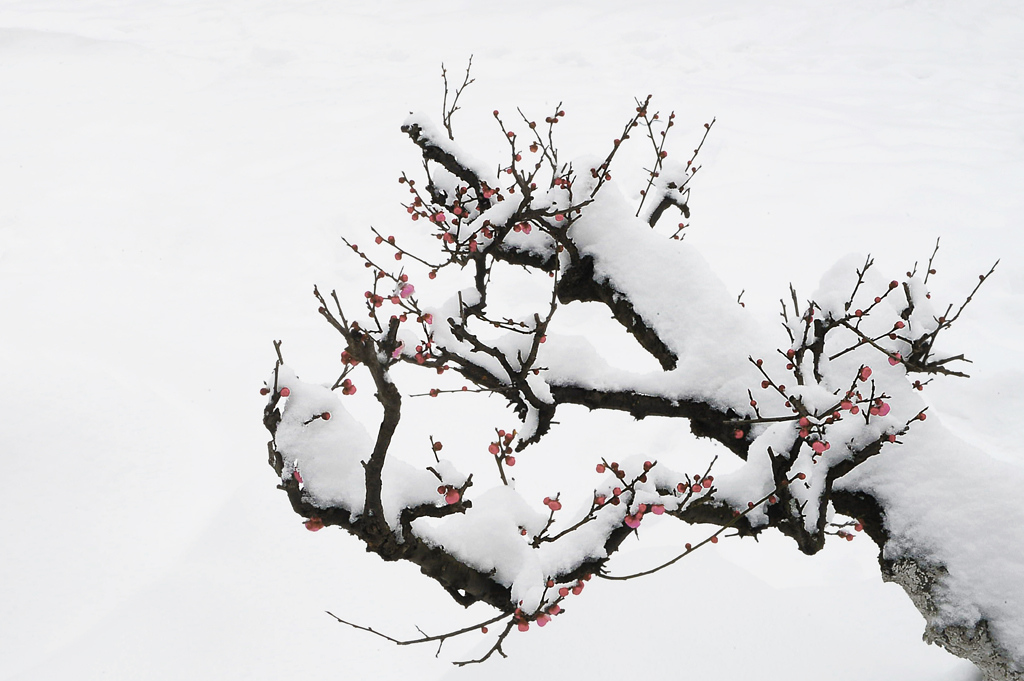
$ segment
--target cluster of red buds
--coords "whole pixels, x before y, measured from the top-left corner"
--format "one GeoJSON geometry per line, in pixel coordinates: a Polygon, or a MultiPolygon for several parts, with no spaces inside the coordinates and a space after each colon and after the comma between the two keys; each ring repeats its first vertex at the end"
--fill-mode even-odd
{"type": "Polygon", "coordinates": [[[684,493],[688,491],[694,494],[700,493],[704,490],[710,489],[713,486],[714,476],[707,475],[702,478],[699,476],[695,476],[692,483],[682,482],[678,483],[676,490],[680,493],[684,493]]]}
{"type": "MultiPolygon", "coordinates": [[[[626,473],[617,462],[613,462],[607,463],[603,461],[596,465],[596,473],[603,474],[607,470],[611,470],[614,475],[621,480],[625,480],[626,473]]],[[[650,461],[645,461],[643,465],[644,472],[637,477],[637,481],[643,483],[647,482],[647,474],[655,464],[650,461]]]]}
{"type": "Polygon", "coordinates": [[[497,430],[498,440],[490,443],[488,449],[489,453],[493,455],[501,462],[509,466],[514,466],[516,462],[515,458],[512,454],[512,448],[511,444],[515,436],[516,431],[507,432],[503,430],[497,430]]]}
{"type": "Polygon", "coordinates": [[[431,339],[428,338],[423,344],[419,344],[415,346],[415,353],[414,358],[417,364],[424,364],[432,355],[432,346],[431,339]]]}
{"type": "Polygon", "coordinates": [[[648,504],[642,503],[637,506],[636,512],[629,514],[624,517],[624,524],[633,529],[638,528],[645,513],[650,512],[656,515],[662,515],[665,510],[664,504],[648,504]]]}
{"type": "MultiPolygon", "coordinates": [[[[553,618],[564,611],[559,602],[571,595],[578,595],[582,593],[586,581],[591,579],[593,575],[588,574],[568,585],[564,585],[558,588],[558,597],[556,601],[544,607],[532,615],[527,615],[518,606],[513,614],[513,621],[516,625],[518,630],[524,632],[529,630],[531,621],[535,622],[540,627],[546,626],[553,618]]],[[[548,580],[547,588],[554,588],[555,584],[554,580],[548,580]]],[[[482,629],[483,633],[487,633],[486,629],[482,629]]]]}
{"type": "Polygon", "coordinates": [[[560,598],[565,598],[571,593],[574,595],[579,595],[584,588],[585,582],[591,580],[591,574],[583,575],[583,578],[578,580],[571,586],[564,586],[559,588],[558,593],[560,598]]]}
{"type": "Polygon", "coordinates": [[[552,512],[557,511],[562,509],[562,505],[558,499],[557,494],[555,498],[545,497],[543,501],[544,505],[548,507],[552,512]]]}
{"type": "Polygon", "coordinates": [[[558,119],[565,116],[565,110],[560,110],[553,116],[545,117],[545,122],[550,124],[554,124],[558,123],[558,119]]]}
{"type": "Polygon", "coordinates": [[[438,494],[443,495],[446,503],[450,505],[458,503],[461,499],[461,495],[458,489],[450,485],[442,485],[437,488],[438,494]]]}

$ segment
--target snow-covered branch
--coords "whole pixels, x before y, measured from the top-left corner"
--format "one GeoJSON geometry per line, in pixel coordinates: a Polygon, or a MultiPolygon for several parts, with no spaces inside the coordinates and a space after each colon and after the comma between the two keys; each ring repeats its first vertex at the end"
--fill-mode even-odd
{"type": "MultiPolygon", "coordinates": [[[[684,167],[669,166],[664,130],[646,98],[602,160],[561,161],[554,131],[566,115],[560,104],[542,127],[523,114],[515,127],[493,112],[509,152],[495,167],[475,160],[453,140],[450,107],[441,132],[422,114],[411,115],[401,127],[420,151],[427,178],[425,188],[403,173],[411,198],[405,209],[417,228],[436,237],[435,253],[418,252],[397,238],[375,232],[376,248],[349,247],[373,279],[359,315],[315,291],[321,316],[340,334],[344,370],[332,388],[299,381],[280,356],[265,386],[271,462],[294,508],[312,529],[341,526],[386,560],[411,560],[463,605],[484,601],[511,619],[490,652],[498,652],[511,629],[546,624],[592,575],[613,577],[607,562],[644,520],[657,515],[712,527],[705,542],[685,548],[670,564],[723,535],[749,536],[775,527],[809,555],[821,550],[829,536],[851,539],[863,529],[880,545],[892,575],[899,565],[943,565],[905,541],[895,546],[892,529],[900,505],[871,484],[917,438],[937,437],[913,373],[964,375],[955,365],[964,356],[935,348],[938,334],[958,320],[977,288],[961,304],[937,313],[927,288],[934,252],[925,273],[890,279],[880,276],[871,258],[841,263],[825,276],[820,292],[803,301],[792,288],[782,304],[783,334],[771,341],[690,244],[657,228],[658,219],[672,206],[688,216],[689,187],[697,152],[684,167]],[[519,494],[507,475],[526,448],[541,447],[561,406],[570,404],[645,416],[680,418],[696,435],[717,441],[744,462],[732,473],[691,475],[672,470],[660,460],[631,456],[597,463],[598,482],[587,507],[564,510],[558,494],[538,504],[519,494]],[[399,364],[436,372],[438,384],[426,394],[443,400],[471,390],[503,397],[521,422],[515,430],[500,430],[473,471],[459,471],[431,438],[434,460],[429,466],[413,465],[392,443],[406,404],[392,368],[399,364]],[[559,333],[559,311],[568,304],[603,304],[626,333],[661,366],[654,372],[613,368],[590,341],[559,333]],[[643,125],[655,154],[638,207],[630,206],[611,178],[616,150],[643,125]],[[493,283],[512,269],[547,282],[529,314],[507,313],[493,283]],[[338,395],[351,400],[361,376],[370,380],[383,414],[372,435],[348,414],[338,395]],[[479,481],[493,478],[496,464],[501,483],[488,488],[479,481]],[[379,264],[390,257],[407,265],[400,270],[379,264]],[[454,373],[467,382],[460,388],[448,379],[454,373]],[[855,473],[873,463],[870,476],[855,473]]],[[[979,603],[974,624],[983,623],[1005,668],[1024,662],[1024,634],[1002,625],[979,603]]]]}

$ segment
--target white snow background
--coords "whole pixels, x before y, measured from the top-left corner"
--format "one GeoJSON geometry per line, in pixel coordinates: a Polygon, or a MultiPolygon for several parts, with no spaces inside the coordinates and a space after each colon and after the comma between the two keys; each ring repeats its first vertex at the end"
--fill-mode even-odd
{"type": "MultiPolygon", "coordinates": [[[[807,295],[833,263],[850,252],[874,253],[878,266],[897,275],[928,256],[941,235],[936,298],[958,300],[997,257],[1003,262],[945,341],[974,360],[971,380],[940,380],[923,395],[946,426],[998,459],[1020,467],[1024,249],[1019,233],[1024,206],[1024,9],[1009,1],[834,2],[522,3],[172,2],[5,0],[0,4],[0,395],[0,679],[518,678],[538,674],[794,679],[973,679],[973,666],[919,641],[925,623],[898,586],[881,583],[871,541],[835,542],[815,558],[800,556],[789,540],[723,541],[650,578],[620,584],[592,582],[548,628],[510,636],[507,659],[457,670],[448,662],[486,650],[484,637],[447,643],[437,661],[430,646],[402,648],[333,622],[324,609],[399,637],[442,632],[486,617],[485,609],[462,609],[410,564],[384,564],[341,531],[306,532],[267,465],[259,386],[274,362],[272,339],[283,339],[286,358],[306,380],[334,380],[340,339],[318,317],[311,286],[365,289],[365,272],[338,237],[366,241],[370,224],[397,236],[409,230],[398,173],[419,169],[417,150],[397,129],[410,110],[440,114],[440,62],[457,78],[472,53],[476,79],[454,121],[463,146],[488,161],[503,147],[491,109],[547,115],[560,100],[567,114],[558,131],[567,156],[604,153],[641,96],[679,115],[669,148],[686,155],[712,117],[718,117],[694,185],[688,238],[753,312],[770,320],[790,280],[807,295]]],[[[690,445],[678,424],[581,415],[568,421],[552,471],[588,470],[601,454],[690,445]]],[[[513,423],[494,402],[481,404],[471,420],[437,427],[447,447],[487,447],[474,435],[513,423]]],[[[679,548],[682,529],[652,530],[616,563],[623,571],[650,566],[679,548]]],[[[438,415],[409,400],[404,414],[409,430],[438,415]]]]}

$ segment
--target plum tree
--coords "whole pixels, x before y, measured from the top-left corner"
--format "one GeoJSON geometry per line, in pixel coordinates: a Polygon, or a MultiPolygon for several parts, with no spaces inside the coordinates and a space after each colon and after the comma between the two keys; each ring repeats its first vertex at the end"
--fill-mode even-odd
{"type": "Polygon", "coordinates": [[[957,321],[993,266],[959,305],[936,306],[928,291],[938,244],[925,265],[893,279],[879,275],[871,257],[828,275],[819,294],[803,300],[792,287],[782,303],[783,345],[777,349],[684,238],[686,222],[664,227],[671,210],[689,218],[689,191],[712,120],[689,159],[676,161],[665,144],[676,118],[653,111],[650,96],[636,101],[635,110],[602,157],[565,162],[554,139],[566,112],[559,106],[540,123],[520,112],[511,118],[492,112],[508,150],[494,169],[475,161],[456,143],[451,121],[470,79],[469,68],[459,88],[446,86],[441,128],[422,115],[410,115],[401,128],[419,151],[427,181],[401,174],[410,199],[404,206],[416,232],[436,238],[429,254],[373,229],[374,248],[345,241],[370,274],[362,312],[347,310],[337,292],[314,291],[322,318],[341,336],[341,374],[332,385],[304,384],[284,362],[279,341],[275,368],[264,388],[270,462],[306,528],[342,527],[386,561],[410,560],[462,605],[483,602],[498,610],[494,617],[457,631],[416,640],[437,641],[499,623],[491,649],[474,663],[498,654],[509,632],[547,624],[591,578],[622,580],[656,572],[723,536],[752,536],[774,527],[809,555],[821,550],[829,536],[850,540],[861,530],[879,545],[883,576],[901,582],[928,620],[931,639],[981,665],[993,678],[1018,678],[1022,658],[984,607],[973,621],[950,620],[948,566],[894,538],[894,517],[906,511],[856,472],[870,464],[879,471],[926,428],[927,408],[918,395],[935,376],[963,377],[964,355],[941,351],[936,340],[957,321]],[[532,502],[516,491],[512,474],[517,458],[541,446],[564,405],[682,419],[696,436],[713,440],[744,462],[736,471],[720,475],[710,465],[695,474],[673,470],[661,458],[603,457],[589,465],[599,475],[584,506],[564,509],[558,493],[532,502]],[[519,422],[480,444],[479,466],[466,473],[441,456],[443,444],[430,436],[427,465],[406,462],[392,445],[406,402],[393,371],[403,365],[436,375],[437,385],[419,396],[447,399],[468,391],[502,397],[519,422]],[[709,527],[706,537],[664,564],[633,575],[615,574],[608,561],[651,515],[709,527]],[[613,367],[588,340],[558,333],[558,313],[570,304],[602,306],[660,369],[634,372],[613,367]],[[633,137],[652,147],[637,206],[627,202],[612,181],[612,166],[621,147],[633,137]],[[543,300],[526,314],[504,314],[493,284],[507,269],[545,281],[543,300]],[[352,395],[368,380],[383,413],[373,435],[354,420],[336,394],[352,395]]]}

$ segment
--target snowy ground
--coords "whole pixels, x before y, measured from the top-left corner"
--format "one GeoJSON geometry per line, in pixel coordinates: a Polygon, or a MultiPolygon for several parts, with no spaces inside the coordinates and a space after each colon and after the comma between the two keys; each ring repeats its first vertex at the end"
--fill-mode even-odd
{"type": "MultiPolygon", "coordinates": [[[[325,609],[403,636],[468,623],[483,613],[464,613],[411,566],[384,564],[337,532],[306,533],[267,468],[258,389],[273,361],[272,339],[281,338],[296,369],[328,378],[341,348],[315,315],[311,286],[364,286],[337,237],[405,226],[397,172],[417,169],[415,151],[397,128],[409,110],[440,111],[439,62],[458,72],[472,53],[477,79],[455,124],[482,156],[499,145],[488,112],[518,106],[542,115],[564,101],[563,145],[570,155],[603,150],[641,95],[679,112],[676,147],[684,151],[712,115],[718,117],[693,194],[691,240],[749,306],[770,317],[789,280],[808,293],[828,266],[848,252],[873,252],[880,267],[902,272],[942,237],[937,290],[953,298],[998,258],[1003,263],[948,340],[975,360],[970,381],[947,381],[927,395],[945,424],[998,459],[1024,466],[1014,426],[1021,408],[1024,245],[1017,232],[1024,209],[1024,14],[1010,2],[883,2],[681,3],[646,7],[612,2],[522,3],[506,8],[469,3],[384,3],[375,7],[323,2],[74,2],[5,0],[0,7],[0,346],[4,360],[0,452],[7,472],[0,498],[0,679],[277,678],[338,674],[356,678],[512,678],[570,668],[580,676],[625,668],[637,675],[680,671],[729,679],[971,679],[973,667],[919,641],[924,622],[897,586],[882,584],[866,538],[805,559],[781,539],[748,545],[727,541],[643,582],[593,585],[552,627],[513,638],[509,660],[457,671],[445,660],[466,649],[397,648],[332,622],[325,609]]],[[[622,568],[649,566],[679,541],[666,533],[621,559],[622,568]]],[[[643,452],[676,435],[658,422],[629,426],[621,432],[643,452]]],[[[601,433],[582,434],[584,446],[602,447],[601,433]]]]}

